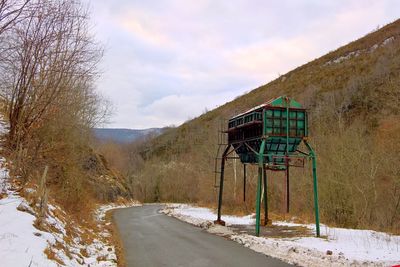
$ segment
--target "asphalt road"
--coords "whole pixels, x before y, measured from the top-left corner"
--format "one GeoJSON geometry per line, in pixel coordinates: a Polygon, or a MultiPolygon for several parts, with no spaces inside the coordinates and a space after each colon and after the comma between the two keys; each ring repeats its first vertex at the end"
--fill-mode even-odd
{"type": "Polygon", "coordinates": [[[254,267],[258,266],[285,267],[290,265],[276,259],[255,252],[235,242],[206,232],[202,229],[157,212],[163,206],[157,205],[143,205],[145,206],[120,209],[114,211],[114,216],[124,247],[125,257],[128,267],[184,266],[192,267],[203,266],[219,266],[217,267],[227,266],[231,267],[238,266],[254,267]]]}

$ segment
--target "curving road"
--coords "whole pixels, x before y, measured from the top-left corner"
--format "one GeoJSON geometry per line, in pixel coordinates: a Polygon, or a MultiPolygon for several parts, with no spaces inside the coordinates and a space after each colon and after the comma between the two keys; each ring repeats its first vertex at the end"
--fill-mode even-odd
{"type": "Polygon", "coordinates": [[[210,234],[197,227],[159,213],[158,210],[163,206],[159,205],[143,205],[145,206],[120,209],[114,211],[113,215],[121,236],[124,247],[125,257],[128,267],[139,267],[143,266],[147,267],[158,266],[186,266],[190,267],[205,266],[219,266],[217,267],[227,266],[231,267],[238,266],[266,266],[281,267],[292,266],[280,261],[255,252],[225,238],[210,234]]]}

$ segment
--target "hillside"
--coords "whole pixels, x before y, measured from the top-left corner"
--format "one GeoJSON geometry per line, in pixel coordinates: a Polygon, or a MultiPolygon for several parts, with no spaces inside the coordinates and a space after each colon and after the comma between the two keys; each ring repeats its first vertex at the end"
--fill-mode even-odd
{"type": "MultiPolygon", "coordinates": [[[[320,182],[319,187],[322,222],[340,226],[381,229],[397,232],[400,227],[400,169],[398,163],[400,159],[399,133],[400,117],[400,19],[380,29],[285,74],[273,81],[237,98],[230,102],[164,133],[142,146],[139,151],[144,161],[134,178],[137,182],[133,194],[145,201],[176,201],[193,202],[215,206],[217,193],[213,190],[214,180],[214,161],[218,140],[218,131],[221,121],[249,108],[281,95],[288,95],[303,104],[310,111],[310,140],[317,152],[320,182]]],[[[230,162],[227,166],[227,183],[224,198],[224,211],[248,212],[254,210],[255,170],[250,168],[250,179],[248,189],[249,201],[243,204],[241,195],[242,187],[242,170],[239,163],[230,162]]],[[[307,168],[293,171],[291,190],[291,214],[312,219],[311,181],[308,177],[309,172],[307,168]]],[[[284,215],[282,206],[283,192],[281,174],[274,174],[270,180],[269,192],[270,206],[275,213],[284,215]]]]}
{"type": "Polygon", "coordinates": [[[157,135],[162,133],[163,129],[159,128],[139,129],[134,129],[112,128],[94,128],[93,130],[95,137],[101,141],[106,141],[110,140],[119,143],[129,143],[148,135],[157,135]]]}

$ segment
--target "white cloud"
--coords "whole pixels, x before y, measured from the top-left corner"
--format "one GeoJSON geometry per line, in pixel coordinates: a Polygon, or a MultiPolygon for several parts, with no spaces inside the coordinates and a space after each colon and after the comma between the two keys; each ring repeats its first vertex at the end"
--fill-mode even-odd
{"type": "Polygon", "coordinates": [[[153,22],[151,18],[143,18],[143,16],[138,15],[138,13],[131,9],[126,12],[115,19],[118,25],[128,32],[133,36],[139,40],[145,42],[146,44],[158,46],[163,47],[169,46],[173,44],[173,40],[170,39],[167,35],[163,33],[162,27],[156,23],[153,22]]]}
{"type": "Polygon", "coordinates": [[[257,79],[267,81],[276,78],[277,74],[282,74],[295,67],[306,62],[308,60],[313,56],[316,46],[305,38],[303,36],[290,39],[274,39],[254,44],[238,49],[231,51],[226,55],[231,62],[233,67],[237,68],[237,72],[243,75],[253,76],[257,79]]]}
{"type": "Polygon", "coordinates": [[[169,95],[158,99],[149,105],[140,110],[134,110],[140,114],[140,116],[132,116],[132,113],[125,113],[123,121],[120,122],[122,127],[130,128],[133,124],[138,128],[146,128],[149,124],[157,127],[161,127],[174,125],[178,125],[201,114],[206,110],[209,110],[215,108],[221,104],[221,99],[230,99],[234,97],[235,93],[226,92],[212,95],[169,95]]]}

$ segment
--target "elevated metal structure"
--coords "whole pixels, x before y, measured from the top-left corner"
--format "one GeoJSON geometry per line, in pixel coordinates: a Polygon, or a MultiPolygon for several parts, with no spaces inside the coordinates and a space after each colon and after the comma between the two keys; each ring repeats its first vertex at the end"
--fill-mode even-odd
{"type": "Polygon", "coordinates": [[[220,175],[219,186],[218,211],[218,217],[215,223],[224,225],[226,223],[221,220],[221,213],[224,178],[225,161],[230,158],[230,154],[235,151],[241,161],[244,165],[244,201],[245,199],[246,171],[246,164],[258,164],[258,175],[256,199],[256,227],[255,232],[258,237],[260,232],[261,202],[261,197],[262,185],[264,192],[264,207],[265,213],[264,224],[268,223],[268,195],[267,170],[276,171],[284,171],[286,175],[286,211],[289,212],[289,173],[290,167],[304,167],[304,161],[307,157],[312,160],[315,217],[316,225],[316,235],[320,237],[319,217],[317,175],[316,170],[316,156],[314,151],[307,140],[308,136],[308,119],[307,112],[297,101],[285,96],[281,96],[233,117],[228,122],[228,128],[225,132],[228,136],[227,144],[222,145],[225,147],[220,158],[220,170],[216,172],[220,175]],[[303,142],[309,152],[304,152],[299,150],[299,145],[303,142]]]}

